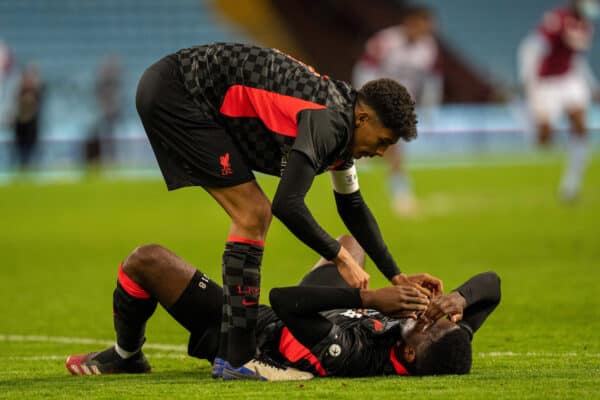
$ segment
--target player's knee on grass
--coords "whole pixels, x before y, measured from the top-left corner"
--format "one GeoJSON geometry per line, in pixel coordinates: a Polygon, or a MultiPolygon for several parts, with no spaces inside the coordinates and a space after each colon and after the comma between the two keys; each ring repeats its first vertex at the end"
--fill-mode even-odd
{"type": "Polygon", "coordinates": [[[359,265],[364,269],[365,265],[365,251],[354,237],[350,235],[342,235],[337,238],[337,240],[352,256],[359,265]]]}

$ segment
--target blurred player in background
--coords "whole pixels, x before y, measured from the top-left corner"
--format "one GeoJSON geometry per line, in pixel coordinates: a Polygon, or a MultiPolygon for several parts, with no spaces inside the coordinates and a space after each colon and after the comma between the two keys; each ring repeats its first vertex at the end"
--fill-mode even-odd
{"type": "MultiPolygon", "coordinates": [[[[270,294],[272,308],[263,305],[258,309],[257,346],[261,359],[275,359],[284,374],[264,375],[265,380],[296,380],[309,379],[313,376],[362,376],[462,374],[469,372],[471,365],[471,338],[500,302],[500,280],[494,272],[488,272],[476,275],[449,294],[434,296],[429,306],[425,305],[426,296],[410,286],[392,286],[374,290],[356,289],[348,286],[333,263],[322,258],[302,280],[299,286],[273,289],[270,294]],[[414,313],[418,310],[426,310],[418,319],[414,313]],[[389,317],[403,314],[403,318],[389,317]]],[[[168,313],[190,332],[188,355],[213,362],[213,378],[231,379],[231,371],[224,371],[223,362],[217,358],[221,317],[222,289],[204,274],[165,248],[157,245],[146,245],[138,248],[122,263],[113,297],[114,321],[117,343],[104,351],[70,356],[65,363],[72,375],[88,375],[150,372],[150,366],[142,351],[146,323],[159,302],[168,313]]],[[[365,261],[364,251],[351,236],[344,236],[337,240],[350,251],[362,267],[365,261]]],[[[417,281],[423,282],[432,278],[426,274],[417,274],[417,281]]],[[[263,371],[266,365],[256,362],[254,367],[263,371]]]]}
{"type": "Polygon", "coordinates": [[[2,100],[4,95],[5,89],[5,83],[11,71],[13,64],[13,56],[11,51],[7,44],[0,39],[0,103],[2,100]]]}
{"type": "Polygon", "coordinates": [[[519,59],[520,77],[524,85],[527,101],[536,123],[538,144],[545,146],[550,142],[553,126],[558,118],[566,112],[571,125],[568,156],[559,191],[561,198],[566,201],[572,201],[578,196],[586,166],[588,155],[586,117],[586,112],[591,100],[592,90],[597,84],[583,53],[591,47],[594,26],[593,22],[600,14],[600,6],[597,0],[573,0],[566,7],[555,9],[546,13],[539,27],[524,40],[519,49],[519,59]]]}
{"type": "Polygon", "coordinates": [[[39,136],[39,127],[43,102],[44,92],[44,85],[37,66],[34,64],[29,64],[24,69],[22,73],[17,91],[17,96],[13,124],[16,157],[19,168],[23,171],[31,167],[32,158],[38,142],[39,136]]]}
{"type": "MultiPolygon", "coordinates": [[[[435,106],[440,103],[442,92],[442,81],[438,66],[439,66],[438,48],[435,36],[435,18],[430,10],[423,6],[409,6],[400,24],[379,31],[368,40],[363,54],[353,69],[353,84],[358,88],[371,79],[390,78],[396,80],[405,86],[422,111],[435,106]]],[[[398,215],[412,215],[416,210],[416,203],[411,182],[405,167],[404,145],[399,143],[387,151],[384,156],[389,166],[388,185],[393,196],[392,207],[398,215]]]]}
{"type": "Polygon", "coordinates": [[[97,78],[95,85],[95,92],[97,107],[97,116],[85,145],[86,162],[89,164],[105,163],[115,161],[116,152],[115,145],[115,137],[117,128],[122,116],[122,84],[123,76],[122,66],[119,57],[115,55],[110,55],[100,65],[97,78]]]}
{"type": "Polygon", "coordinates": [[[219,350],[231,375],[251,379],[260,378],[253,368],[255,349],[255,330],[260,290],[260,269],[266,236],[273,214],[304,243],[326,259],[334,261],[341,275],[353,287],[367,287],[370,277],[356,262],[348,251],[319,225],[306,205],[305,199],[316,175],[331,170],[335,201],[340,217],[383,274],[394,284],[412,284],[406,275],[401,273],[382,236],[377,223],[360,192],[354,158],[381,156],[392,143],[416,138],[416,119],[414,102],[405,88],[389,78],[368,82],[358,92],[346,83],[319,74],[311,67],[275,49],[235,43],[215,43],[184,49],[165,57],[146,70],[139,83],[136,100],[137,109],[168,187],[172,190],[188,186],[202,186],[223,208],[232,219],[223,257],[223,321],[219,350]],[[256,181],[253,170],[281,178],[271,204],[256,181]]]}

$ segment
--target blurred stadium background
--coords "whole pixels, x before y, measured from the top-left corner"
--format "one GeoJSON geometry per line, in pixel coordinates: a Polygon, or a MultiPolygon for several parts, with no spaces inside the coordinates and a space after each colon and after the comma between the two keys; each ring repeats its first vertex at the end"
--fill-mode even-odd
{"type": "MultiPolygon", "coordinates": [[[[0,39],[9,55],[0,90],[0,182],[9,179],[14,171],[13,138],[10,123],[14,110],[20,72],[28,63],[37,65],[44,88],[39,128],[40,142],[34,153],[34,169],[44,174],[74,172],[86,162],[85,142],[92,134],[99,110],[96,88],[102,64],[110,57],[120,65],[118,100],[121,115],[113,132],[116,143],[110,164],[141,173],[157,170],[134,106],[135,88],[143,70],[159,58],[180,48],[213,41],[248,41],[279,48],[308,62],[321,72],[339,79],[350,80],[352,66],[361,53],[366,39],[374,32],[399,21],[405,1],[373,0],[367,8],[361,0],[340,1],[330,0],[306,4],[299,0],[256,0],[245,2],[230,0],[181,0],[171,3],[154,0],[138,1],[128,0],[86,1],[3,0],[0,4],[0,39]]],[[[539,20],[544,11],[558,2],[547,0],[532,0],[525,2],[510,0],[497,7],[470,1],[426,1],[421,3],[431,6],[439,20],[439,35],[444,78],[443,105],[432,112],[420,115],[420,139],[409,147],[411,158],[430,160],[442,157],[506,152],[513,153],[531,149],[530,124],[521,99],[516,70],[516,49],[519,42],[539,20]]],[[[599,139],[595,128],[600,127],[600,112],[595,105],[588,115],[596,144],[599,139]]],[[[600,59],[595,55],[599,47],[597,40],[590,61],[596,71],[600,70],[600,59]]]]}
{"type": "MultiPolygon", "coordinates": [[[[0,255],[0,398],[87,398],[146,397],[188,398],[192,396],[245,398],[260,389],[262,398],[303,397],[370,398],[400,394],[416,398],[598,398],[600,363],[598,280],[600,276],[600,165],[593,156],[580,203],[560,205],[555,194],[563,163],[567,129],[563,122],[553,152],[538,152],[517,79],[516,47],[547,9],[562,2],[551,0],[506,0],[502,2],[423,0],[437,15],[444,73],[443,103],[419,115],[419,139],[407,147],[423,213],[414,219],[400,220],[390,211],[383,164],[378,160],[362,166],[361,187],[401,265],[409,272],[428,271],[444,279],[448,290],[479,270],[495,269],[503,279],[503,302],[474,342],[475,360],[472,376],[402,381],[401,386],[389,379],[320,381],[304,385],[284,384],[265,389],[254,383],[224,390],[207,379],[209,364],[184,359],[185,334],[161,309],[149,325],[149,343],[166,343],[178,346],[147,350],[157,374],[150,378],[68,379],[62,365],[67,354],[94,350],[112,339],[110,304],[117,263],[137,244],[154,241],[166,245],[213,277],[220,276],[220,256],[226,231],[226,217],[208,196],[194,189],[167,193],[134,107],[136,83],[146,66],[180,48],[213,41],[246,41],[277,47],[313,65],[318,71],[347,81],[366,40],[373,32],[397,22],[407,3],[400,0],[172,0],[0,0],[0,41],[4,44],[0,92],[0,255]],[[15,162],[13,133],[10,124],[21,71],[29,64],[37,65],[44,90],[38,142],[30,170],[21,172],[15,162]],[[92,142],[99,115],[98,80],[106,60],[118,60],[120,88],[117,101],[120,113],[112,141],[92,142]],[[96,154],[112,154],[97,164],[96,154]]],[[[264,261],[263,288],[296,283],[316,257],[274,220],[264,261]]],[[[319,179],[308,197],[309,206],[328,231],[335,234],[344,230],[335,212],[327,180],[319,179]]],[[[588,115],[593,145],[600,143],[600,108],[594,103],[588,115]]],[[[599,39],[588,57],[595,73],[600,74],[599,39]]],[[[268,196],[274,192],[276,180],[260,177],[268,196]]],[[[374,287],[385,283],[370,267],[374,287]]]]}

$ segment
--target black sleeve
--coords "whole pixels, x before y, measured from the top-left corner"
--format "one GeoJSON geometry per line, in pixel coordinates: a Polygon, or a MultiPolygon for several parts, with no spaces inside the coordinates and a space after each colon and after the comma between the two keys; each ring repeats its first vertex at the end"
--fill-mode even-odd
{"type": "Polygon", "coordinates": [[[333,154],[337,153],[343,141],[343,133],[347,129],[339,113],[334,110],[326,109],[320,109],[316,110],[308,109],[301,111],[298,115],[298,133],[292,149],[302,153],[306,156],[315,170],[322,171],[328,164],[333,154]]]}
{"type": "Polygon", "coordinates": [[[472,335],[476,332],[490,314],[492,313],[499,303],[501,298],[501,289],[499,276],[493,272],[486,272],[474,276],[454,291],[458,292],[466,299],[466,306],[463,313],[463,319],[459,324],[463,325],[472,335]]]}
{"type": "Polygon", "coordinates": [[[327,336],[333,327],[333,323],[318,313],[322,311],[341,308],[359,308],[363,307],[360,295],[360,289],[352,288],[336,288],[316,286],[296,286],[284,288],[275,288],[270,291],[270,302],[273,309],[292,333],[296,339],[308,348],[312,348],[327,336]]]}
{"type": "Polygon", "coordinates": [[[328,260],[335,258],[340,250],[340,244],[326,232],[318,224],[306,206],[304,199],[313,182],[316,172],[310,161],[302,152],[291,150],[287,165],[272,202],[272,213],[283,222],[286,227],[304,243],[323,257],[328,260]]]}
{"type": "Polygon", "coordinates": [[[346,226],[376,265],[379,270],[389,279],[400,273],[399,269],[384,241],[377,223],[367,204],[365,203],[359,189],[358,191],[348,194],[341,194],[334,191],[338,212],[346,226]]]}

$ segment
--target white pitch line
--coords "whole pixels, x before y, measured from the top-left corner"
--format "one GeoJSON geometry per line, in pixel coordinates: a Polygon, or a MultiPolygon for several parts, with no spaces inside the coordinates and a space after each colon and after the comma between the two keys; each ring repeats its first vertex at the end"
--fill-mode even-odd
{"type": "MultiPolygon", "coordinates": [[[[69,355],[45,355],[43,356],[8,356],[4,357],[0,356],[0,360],[19,361],[33,361],[31,362],[40,361],[65,361],[69,355]]],[[[181,359],[190,358],[185,354],[160,353],[151,353],[147,356],[152,359],[181,359]]]]}
{"type": "MultiPolygon", "coordinates": [[[[59,344],[90,344],[104,346],[109,346],[114,344],[115,340],[103,340],[91,338],[79,338],[55,336],[33,335],[0,334],[0,342],[35,342],[59,344]]],[[[144,348],[167,351],[180,351],[184,352],[188,349],[185,345],[163,344],[154,344],[150,343],[144,345],[144,348]]]]}
{"type": "MultiPolygon", "coordinates": [[[[90,344],[104,346],[114,345],[114,341],[89,338],[79,338],[56,336],[31,335],[0,334],[0,342],[31,342],[61,344],[90,344]]],[[[600,358],[600,353],[570,352],[555,353],[545,352],[516,352],[509,351],[505,352],[480,352],[475,355],[479,357],[557,357],[561,358],[570,357],[591,357],[600,358]]],[[[155,353],[148,355],[153,358],[174,358],[181,359],[186,358],[186,346],[182,345],[153,343],[144,344],[144,349],[149,349],[180,352],[180,354],[162,353],[155,353]]],[[[52,360],[66,359],[67,355],[49,355],[47,356],[16,356],[0,357],[0,359],[23,360],[23,361],[52,360]]]]}

